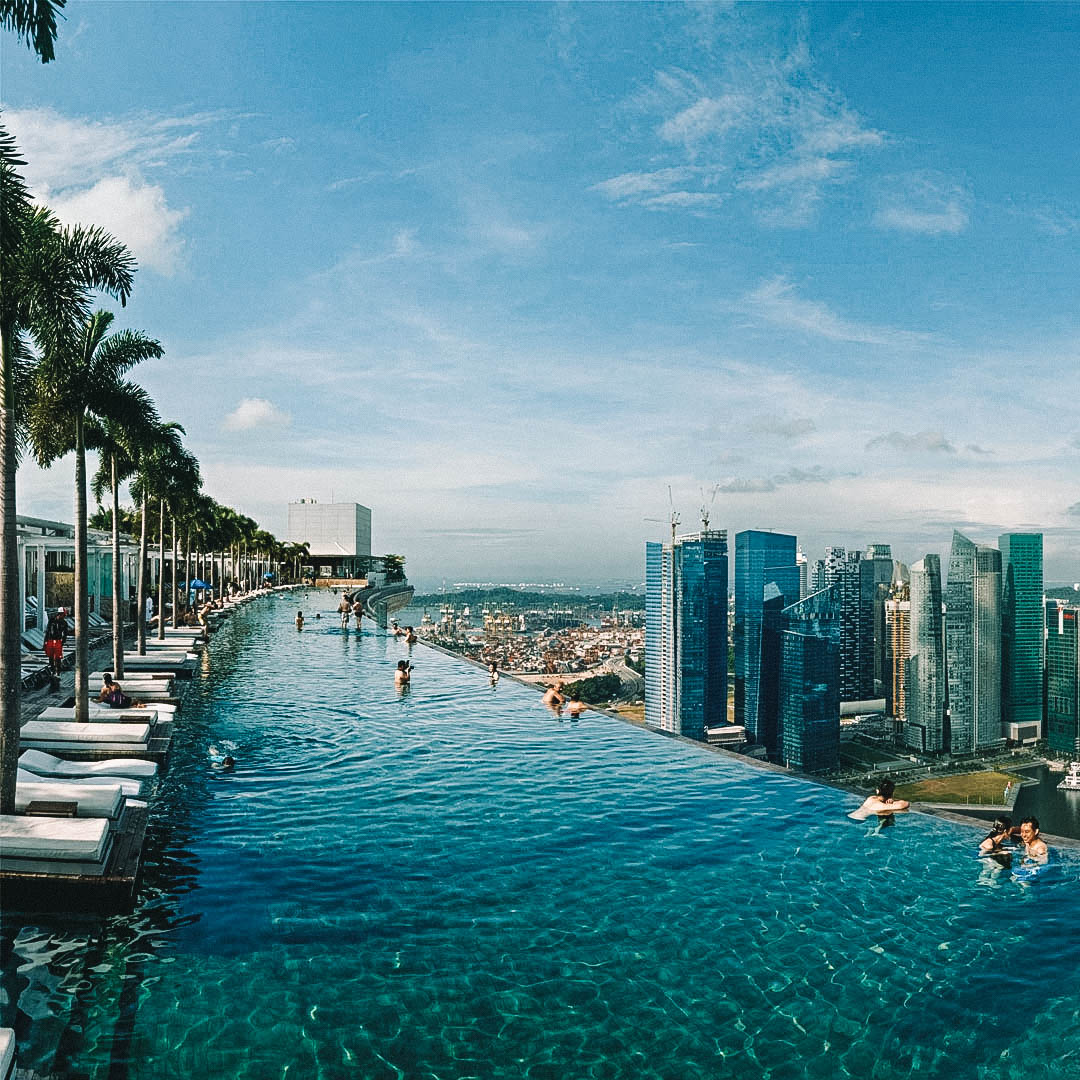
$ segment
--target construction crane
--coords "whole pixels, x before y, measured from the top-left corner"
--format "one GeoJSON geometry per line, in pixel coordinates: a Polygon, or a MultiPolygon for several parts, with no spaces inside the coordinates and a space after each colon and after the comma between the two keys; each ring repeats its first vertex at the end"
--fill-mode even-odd
{"type": "Polygon", "coordinates": [[[702,504],[700,508],[700,514],[703,531],[708,531],[711,511],[715,499],[720,487],[720,484],[714,484],[707,497],[704,488],[700,488],[702,499],[702,504]]]}
{"type": "MultiPolygon", "coordinates": [[[[681,519],[679,512],[675,510],[671,488],[669,484],[668,488],[669,500],[669,517],[667,523],[669,524],[671,535],[671,543],[673,547],[674,545],[677,529],[681,519]]],[[[648,522],[661,523],[662,519],[646,517],[643,520],[648,522]]]]}

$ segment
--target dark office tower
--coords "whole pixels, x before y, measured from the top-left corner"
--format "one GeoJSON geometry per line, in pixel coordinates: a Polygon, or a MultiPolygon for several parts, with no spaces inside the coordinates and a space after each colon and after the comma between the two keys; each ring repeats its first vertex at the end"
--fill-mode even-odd
{"type": "Polygon", "coordinates": [[[735,535],[735,621],[733,634],[735,671],[735,723],[746,726],[749,734],[756,736],[758,729],[758,690],[760,667],[762,609],[765,586],[774,581],[789,604],[798,598],[799,574],[796,558],[796,536],[748,529],[735,535]]]}
{"type": "Polygon", "coordinates": [[[1011,725],[1041,724],[1043,714],[1044,624],[1043,593],[1043,535],[1038,533],[1006,533],[999,537],[1002,566],[1002,707],[1003,721],[1012,738],[1011,725]]]}
{"type": "Polygon", "coordinates": [[[958,532],[954,532],[946,596],[946,651],[950,731],[949,752],[955,755],[969,754],[1004,742],[1001,718],[1001,555],[998,549],[975,544],[958,532]]]}
{"type": "Polygon", "coordinates": [[[1045,606],[1046,630],[1047,706],[1047,739],[1050,750],[1074,761],[1080,761],[1080,643],[1078,639],[1080,624],[1080,605],[1069,605],[1060,600],[1047,600],[1045,606]]]}
{"type": "Polygon", "coordinates": [[[885,696],[887,638],[885,604],[888,598],[894,570],[890,544],[874,544],[868,546],[859,564],[860,586],[858,643],[859,647],[859,700],[885,696]]]}
{"type": "Polygon", "coordinates": [[[754,742],[765,748],[770,760],[780,760],[781,753],[779,711],[779,690],[782,652],[783,610],[789,603],[775,582],[771,582],[765,586],[762,614],[759,691],[756,725],[752,735],[754,742]]]}
{"type": "Polygon", "coordinates": [[[905,666],[905,699],[906,721],[904,727],[905,742],[910,747],[921,752],[940,753],[947,749],[945,643],[940,558],[937,554],[929,554],[910,568],[909,600],[909,657],[905,666]]]}
{"type": "Polygon", "coordinates": [[[824,559],[818,559],[811,565],[808,576],[808,596],[826,588],[826,565],[824,559]]]}
{"type": "Polygon", "coordinates": [[[675,538],[673,545],[646,544],[646,722],[664,730],[704,741],[706,729],[727,722],[727,607],[728,563],[726,530],[712,530],[675,538]]]}
{"type": "Polygon", "coordinates": [[[827,547],[825,559],[826,586],[835,589],[839,606],[840,660],[840,692],[842,701],[859,701],[872,697],[873,660],[872,651],[872,619],[862,619],[861,553],[857,551],[848,552],[842,547],[827,547]],[[870,632],[870,641],[864,641],[862,634],[864,629],[870,632]]]}
{"type": "Polygon", "coordinates": [[[783,609],[781,616],[779,693],[778,698],[779,736],[782,760],[788,767],[807,772],[819,772],[837,767],[839,758],[840,710],[840,615],[838,589],[834,586],[814,594],[783,609]]]}

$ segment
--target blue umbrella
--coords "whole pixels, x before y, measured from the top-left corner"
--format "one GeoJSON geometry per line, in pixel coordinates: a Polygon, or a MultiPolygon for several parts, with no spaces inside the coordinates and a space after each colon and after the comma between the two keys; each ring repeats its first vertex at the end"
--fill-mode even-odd
{"type": "Polygon", "coordinates": [[[194,579],[188,584],[188,588],[196,590],[209,588],[209,585],[205,582],[199,579],[194,579]]]}

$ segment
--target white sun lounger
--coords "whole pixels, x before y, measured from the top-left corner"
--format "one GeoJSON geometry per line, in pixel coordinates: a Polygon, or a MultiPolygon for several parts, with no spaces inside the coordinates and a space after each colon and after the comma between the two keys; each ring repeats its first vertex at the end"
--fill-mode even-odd
{"type": "Polygon", "coordinates": [[[32,720],[24,724],[20,733],[21,749],[97,751],[112,751],[134,753],[147,753],[151,726],[147,723],[80,723],[73,721],[54,721],[32,720]]]}
{"type": "Polygon", "coordinates": [[[154,762],[136,758],[118,758],[95,761],[70,761],[39,750],[30,749],[22,751],[18,763],[20,768],[46,776],[74,778],[113,776],[141,779],[150,779],[158,774],[158,765],[154,762]]]}
{"type": "Polygon", "coordinates": [[[76,816],[118,819],[124,802],[124,797],[120,784],[90,785],[75,781],[37,779],[27,782],[17,779],[16,790],[16,813],[25,813],[32,802],[57,802],[74,803],[76,807],[76,816]]]}
{"type": "MultiPolygon", "coordinates": [[[[116,709],[91,701],[89,708],[89,717],[92,722],[136,722],[147,723],[154,714],[163,719],[172,719],[178,707],[173,704],[162,702],[153,702],[143,708],[116,709]]],[[[74,707],[52,706],[43,710],[36,719],[43,720],[73,720],[75,715],[74,707]]]]}
{"type": "MultiPolygon", "coordinates": [[[[124,798],[138,798],[142,793],[144,783],[141,779],[116,776],[96,776],[80,777],[76,779],[42,775],[19,766],[17,770],[17,784],[30,783],[55,785],[61,787],[74,783],[81,787],[101,788],[118,785],[124,798]]],[[[58,800],[64,796],[57,795],[58,800]]],[[[36,753],[31,750],[26,753],[36,753]]]]}
{"type": "Polygon", "coordinates": [[[65,818],[45,816],[0,815],[0,870],[7,872],[24,872],[87,876],[102,876],[111,842],[109,819],[104,818],[65,818]]]}
{"type": "Polygon", "coordinates": [[[14,1076],[15,1062],[15,1034],[12,1028],[0,1028],[0,1080],[10,1080],[14,1076]]]}

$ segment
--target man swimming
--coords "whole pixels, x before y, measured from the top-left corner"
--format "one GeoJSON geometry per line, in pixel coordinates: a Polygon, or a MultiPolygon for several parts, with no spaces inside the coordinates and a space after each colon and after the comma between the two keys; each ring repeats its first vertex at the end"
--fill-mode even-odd
{"type": "Polygon", "coordinates": [[[1039,821],[1035,816],[1024,818],[1019,829],[1021,843],[1023,847],[1025,858],[1037,862],[1046,863],[1048,856],[1048,847],[1041,837],[1039,821]]]}

